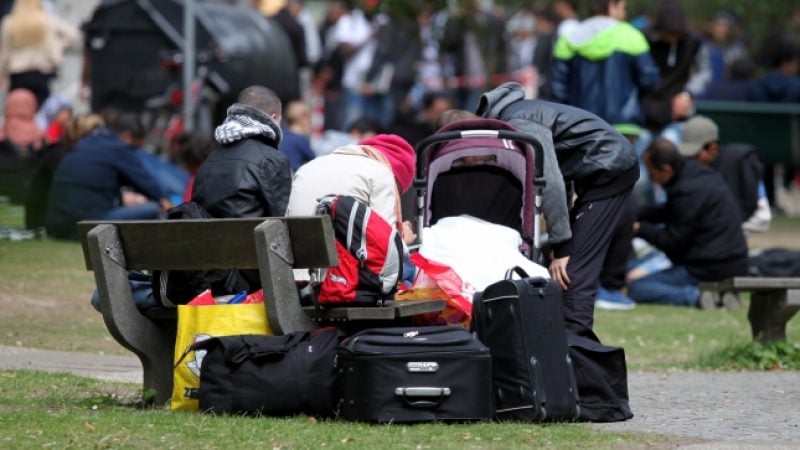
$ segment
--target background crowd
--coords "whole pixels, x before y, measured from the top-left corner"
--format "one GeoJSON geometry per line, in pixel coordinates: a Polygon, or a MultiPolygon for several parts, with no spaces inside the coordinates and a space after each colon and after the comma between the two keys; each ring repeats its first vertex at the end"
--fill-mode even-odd
{"type": "MultiPolygon", "coordinates": [[[[598,115],[632,143],[641,161],[641,176],[614,236],[601,279],[600,299],[610,308],[630,309],[634,303],[623,294],[627,285],[636,300],[692,305],[700,302],[697,282],[741,272],[738,268],[709,275],[695,268],[691,258],[737,259],[747,257],[742,231],[755,232],[768,226],[770,213],[781,212],[775,200],[775,187],[796,188],[800,180],[794,167],[762,167],[753,148],[722,149],[716,124],[695,115],[694,101],[719,100],[800,103],[800,54],[798,45],[800,6],[784,22],[757,36],[748,30],[746,18],[724,9],[708,17],[688,18],[680,0],[659,0],[639,16],[629,17],[625,0],[541,0],[508,5],[498,1],[465,0],[444,5],[435,2],[258,0],[215,2],[245,3],[285,32],[293,56],[282,63],[297,65],[298,98],[284,98],[277,140],[293,171],[320,156],[383,133],[397,134],[413,145],[436,131],[441,113],[451,109],[476,110],[481,94],[505,82],[518,82],[526,96],[571,105],[598,115]],[[720,225],[679,215],[688,211],[675,187],[678,179],[724,179],[730,189],[706,201],[722,205],[721,212],[738,226],[719,235],[720,225]],[[702,236],[710,231],[714,237],[726,236],[718,247],[702,236]],[[678,231],[670,226],[682,220],[678,231]]],[[[74,222],[85,219],[156,218],[171,206],[192,197],[193,175],[217,145],[209,132],[178,130],[165,145],[147,146],[147,130],[138,112],[110,108],[82,111],[86,98],[74,98],[50,89],[69,48],[91,48],[78,27],[59,19],[54,3],[41,0],[0,1],[0,91],[6,92],[0,139],[0,155],[7,172],[27,175],[14,181],[26,204],[26,223],[29,228],[45,226],[54,237],[74,238],[74,222]]],[[[87,68],[82,93],[90,96],[91,78],[104,76],[87,68]]],[[[689,203],[696,208],[702,186],[689,186],[689,203]]],[[[402,207],[402,218],[412,217],[411,197],[405,196],[402,207]]]]}

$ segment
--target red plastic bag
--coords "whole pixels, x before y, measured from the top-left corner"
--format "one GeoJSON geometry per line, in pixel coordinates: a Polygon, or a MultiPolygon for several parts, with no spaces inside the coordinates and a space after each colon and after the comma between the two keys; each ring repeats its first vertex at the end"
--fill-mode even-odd
{"type": "Polygon", "coordinates": [[[448,266],[428,259],[416,252],[409,257],[419,270],[413,287],[430,285],[431,281],[447,294],[446,306],[445,311],[418,316],[417,321],[419,325],[425,324],[430,325],[458,325],[468,329],[470,328],[472,313],[472,298],[476,290],[472,285],[462,280],[460,276],[448,266]]]}
{"type": "Polygon", "coordinates": [[[263,289],[260,289],[248,295],[242,304],[255,304],[264,303],[263,289]]]}
{"type": "Polygon", "coordinates": [[[193,299],[187,303],[187,306],[194,306],[213,305],[217,304],[215,299],[210,289],[207,289],[200,294],[199,294],[193,299]]]}
{"type": "MultiPolygon", "coordinates": [[[[213,295],[210,289],[207,289],[199,294],[186,305],[189,306],[199,306],[223,304],[226,303],[218,303],[216,298],[213,295]]],[[[259,290],[249,294],[240,304],[255,304],[264,303],[263,289],[259,290]]]]}

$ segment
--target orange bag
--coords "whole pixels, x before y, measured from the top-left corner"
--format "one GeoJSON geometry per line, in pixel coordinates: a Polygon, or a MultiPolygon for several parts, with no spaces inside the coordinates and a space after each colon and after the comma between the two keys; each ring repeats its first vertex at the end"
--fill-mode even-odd
{"type": "Polygon", "coordinates": [[[415,317],[415,324],[420,325],[454,325],[461,326],[466,329],[470,329],[472,314],[472,298],[476,290],[473,286],[461,279],[457,273],[448,266],[428,259],[416,252],[410,256],[411,261],[416,265],[419,270],[411,289],[424,288],[430,289],[434,286],[443,293],[446,301],[446,307],[442,312],[425,314],[415,317]]]}

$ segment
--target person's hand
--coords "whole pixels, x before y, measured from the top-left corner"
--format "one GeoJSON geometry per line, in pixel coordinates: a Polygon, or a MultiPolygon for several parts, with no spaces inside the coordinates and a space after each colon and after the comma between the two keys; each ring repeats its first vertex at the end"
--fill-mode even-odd
{"type": "Polygon", "coordinates": [[[165,212],[174,206],[172,202],[167,199],[163,198],[159,200],[159,201],[162,211],[165,212]]]}
{"type": "Polygon", "coordinates": [[[690,114],[693,106],[693,102],[691,96],[686,92],[682,92],[672,97],[672,120],[676,121],[687,118],[690,114]]]}
{"type": "Polygon", "coordinates": [[[82,100],[86,101],[90,101],[92,93],[90,85],[86,84],[82,85],[79,91],[79,96],[82,100]]]}
{"type": "Polygon", "coordinates": [[[570,283],[570,280],[567,274],[567,267],[570,257],[566,256],[561,258],[554,258],[551,262],[549,267],[549,271],[552,278],[561,286],[562,290],[567,290],[570,283]]]}
{"type": "Polygon", "coordinates": [[[416,233],[414,231],[413,226],[410,221],[404,221],[402,224],[403,229],[402,230],[402,238],[406,245],[410,245],[416,241],[417,237],[416,233]]]}
{"type": "Polygon", "coordinates": [[[375,89],[373,85],[370,83],[363,83],[360,89],[360,92],[362,95],[369,96],[373,95],[375,93],[375,89]]]}
{"type": "Polygon", "coordinates": [[[133,191],[123,190],[121,194],[122,204],[127,207],[134,206],[146,203],[149,200],[143,195],[133,191]]]}
{"type": "Polygon", "coordinates": [[[633,232],[634,234],[637,233],[640,227],[640,223],[637,221],[633,223],[633,232]]]}

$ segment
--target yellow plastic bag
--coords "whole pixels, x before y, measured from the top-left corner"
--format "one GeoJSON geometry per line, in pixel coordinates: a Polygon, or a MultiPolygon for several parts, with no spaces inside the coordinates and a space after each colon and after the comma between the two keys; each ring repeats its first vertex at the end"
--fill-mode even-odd
{"type": "Polygon", "coordinates": [[[205,350],[186,352],[187,348],[196,341],[221,336],[250,334],[261,335],[274,335],[268,324],[264,302],[255,304],[209,305],[194,306],[186,305],[178,305],[178,319],[175,354],[174,382],[171,403],[171,410],[197,411],[199,407],[198,395],[200,370],[205,350]]]}

